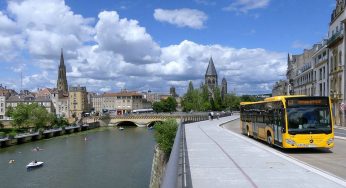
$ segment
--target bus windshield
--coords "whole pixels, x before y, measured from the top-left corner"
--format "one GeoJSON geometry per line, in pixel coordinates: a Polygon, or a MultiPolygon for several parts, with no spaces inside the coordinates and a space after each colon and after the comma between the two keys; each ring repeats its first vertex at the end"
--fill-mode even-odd
{"type": "Polygon", "coordinates": [[[328,107],[314,106],[300,106],[302,107],[296,106],[298,107],[291,107],[287,108],[288,122],[288,133],[291,134],[318,134],[322,133],[329,134],[332,132],[331,120],[330,116],[329,109],[328,107]]]}

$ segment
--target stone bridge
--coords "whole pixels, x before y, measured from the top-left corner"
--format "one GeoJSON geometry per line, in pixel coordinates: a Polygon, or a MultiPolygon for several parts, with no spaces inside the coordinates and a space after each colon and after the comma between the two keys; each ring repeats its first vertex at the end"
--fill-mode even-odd
{"type": "MultiPolygon", "coordinates": [[[[90,117],[83,120],[83,122],[95,121],[99,121],[100,122],[102,126],[116,126],[123,123],[130,122],[135,124],[136,126],[141,127],[149,127],[154,125],[154,123],[164,121],[168,119],[176,119],[178,123],[182,122],[185,123],[196,122],[201,121],[208,120],[208,115],[207,111],[202,113],[176,113],[170,114],[170,113],[148,114],[135,114],[116,116],[112,116],[90,117]]],[[[220,113],[220,117],[222,117],[230,115],[231,114],[225,113],[220,113]]]]}

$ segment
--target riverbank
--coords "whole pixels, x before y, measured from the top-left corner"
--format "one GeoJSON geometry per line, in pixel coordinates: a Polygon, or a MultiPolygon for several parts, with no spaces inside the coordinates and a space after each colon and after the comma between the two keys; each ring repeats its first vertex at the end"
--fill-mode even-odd
{"type": "Polygon", "coordinates": [[[38,132],[19,134],[17,135],[12,138],[8,136],[0,139],[0,146],[1,148],[15,145],[20,144],[31,142],[44,139],[48,139],[54,137],[65,135],[88,130],[93,129],[100,127],[100,123],[98,122],[92,122],[94,123],[89,123],[78,126],[68,126],[61,128],[44,130],[43,132],[36,131],[38,132]]]}

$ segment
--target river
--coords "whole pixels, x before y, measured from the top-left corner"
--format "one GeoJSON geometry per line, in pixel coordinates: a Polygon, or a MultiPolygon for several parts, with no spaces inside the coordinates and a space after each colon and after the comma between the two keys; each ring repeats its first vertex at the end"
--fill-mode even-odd
{"type": "Polygon", "coordinates": [[[94,130],[68,135],[57,137],[47,140],[42,140],[4,148],[0,148],[0,187],[12,188],[37,187],[53,188],[60,187],[68,188],[89,187],[97,187],[101,188],[112,187],[141,187],[149,187],[152,160],[153,158],[155,141],[153,137],[153,132],[145,128],[131,127],[126,127],[123,131],[113,128],[101,128],[94,130]],[[45,166],[33,170],[27,171],[26,166],[32,160],[43,161],[45,166]],[[31,151],[35,146],[44,149],[40,151],[31,151]],[[15,160],[15,163],[9,165],[9,160],[15,160]]]}

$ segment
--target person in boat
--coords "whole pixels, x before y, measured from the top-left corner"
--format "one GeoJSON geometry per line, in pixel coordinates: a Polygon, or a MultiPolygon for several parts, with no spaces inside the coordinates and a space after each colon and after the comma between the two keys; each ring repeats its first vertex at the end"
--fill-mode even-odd
{"type": "Polygon", "coordinates": [[[34,163],[37,163],[37,160],[35,160],[34,163]]]}

